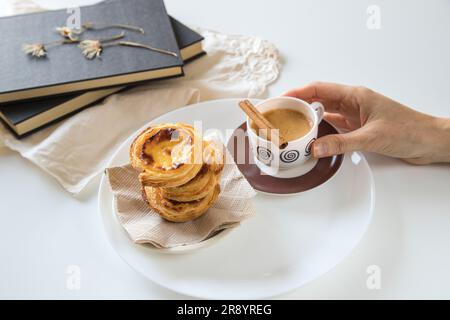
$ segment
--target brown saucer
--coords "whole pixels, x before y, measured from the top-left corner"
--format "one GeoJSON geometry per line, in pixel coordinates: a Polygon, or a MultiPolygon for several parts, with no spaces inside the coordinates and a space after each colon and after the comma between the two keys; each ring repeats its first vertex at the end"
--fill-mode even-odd
{"type": "MultiPolygon", "coordinates": [[[[245,154],[245,163],[236,165],[255,190],[268,193],[279,194],[291,194],[303,192],[316,187],[322,184],[331,178],[337,171],[341,165],[343,160],[343,155],[339,155],[326,158],[319,159],[315,167],[310,171],[302,176],[291,178],[277,178],[261,173],[260,169],[253,163],[252,154],[248,140],[246,123],[245,122],[234,131],[228,142],[228,148],[236,162],[237,155],[243,151],[245,154]],[[245,143],[241,150],[237,150],[239,144],[234,142],[237,137],[237,130],[245,130],[245,143]]],[[[318,137],[338,133],[335,128],[325,121],[321,121],[318,130],[318,137]]]]}

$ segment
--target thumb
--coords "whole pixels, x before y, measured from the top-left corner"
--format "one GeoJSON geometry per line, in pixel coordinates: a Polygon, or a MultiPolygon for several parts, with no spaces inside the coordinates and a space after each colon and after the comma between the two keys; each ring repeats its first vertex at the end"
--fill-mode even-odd
{"type": "Polygon", "coordinates": [[[334,155],[342,154],[346,152],[359,150],[364,149],[367,140],[362,129],[357,129],[359,130],[352,131],[348,133],[327,135],[317,139],[313,144],[312,149],[312,153],[313,157],[318,158],[328,157],[334,155]]]}

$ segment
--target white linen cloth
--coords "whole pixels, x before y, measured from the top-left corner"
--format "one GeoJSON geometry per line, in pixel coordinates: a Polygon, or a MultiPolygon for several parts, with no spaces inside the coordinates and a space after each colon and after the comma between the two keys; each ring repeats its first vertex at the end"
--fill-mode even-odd
{"type": "MultiPolygon", "coordinates": [[[[277,79],[281,66],[279,51],[273,44],[259,38],[237,35],[229,35],[202,29],[195,29],[205,37],[204,48],[208,54],[185,66],[185,77],[176,79],[160,81],[145,85],[110,96],[102,102],[75,115],[21,140],[16,139],[6,128],[0,125],[0,144],[16,151],[58,180],[65,189],[72,193],[79,193],[90,180],[105,169],[108,160],[123,141],[135,131],[153,119],[167,112],[183,106],[205,100],[236,97],[262,97],[268,85],[277,79]]],[[[29,0],[23,0],[16,3],[27,3],[26,8],[36,9],[29,0]]]]}

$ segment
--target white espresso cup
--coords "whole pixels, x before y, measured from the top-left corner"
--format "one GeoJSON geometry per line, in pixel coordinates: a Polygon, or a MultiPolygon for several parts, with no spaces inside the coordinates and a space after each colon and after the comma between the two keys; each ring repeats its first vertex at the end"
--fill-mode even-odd
{"type": "Polygon", "coordinates": [[[303,113],[310,123],[311,129],[307,134],[295,140],[289,141],[286,148],[281,149],[271,141],[264,138],[264,135],[258,135],[251,127],[251,119],[247,118],[247,131],[255,162],[255,163],[263,173],[283,178],[289,178],[301,175],[310,170],[316,164],[310,161],[311,155],[311,145],[317,138],[319,124],[323,118],[324,108],[320,102],[314,102],[310,104],[302,100],[291,97],[274,97],[260,103],[255,106],[261,113],[278,109],[291,109],[303,113]]]}

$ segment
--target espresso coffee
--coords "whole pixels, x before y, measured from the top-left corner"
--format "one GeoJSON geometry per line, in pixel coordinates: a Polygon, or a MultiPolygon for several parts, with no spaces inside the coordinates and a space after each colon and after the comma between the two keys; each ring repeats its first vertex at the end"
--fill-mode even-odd
{"type": "MultiPolygon", "coordinates": [[[[295,110],[289,109],[275,109],[263,113],[264,117],[276,128],[279,129],[280,134],[285,137],[286,141],[292,141],[302,137],[306,135],[311,129],[312,125],[309,119],[301,112],[295,110]]],[[[254,123],[252,123],[251,126],[254,131],[258,134],[258,129],[254,123]]]]}

